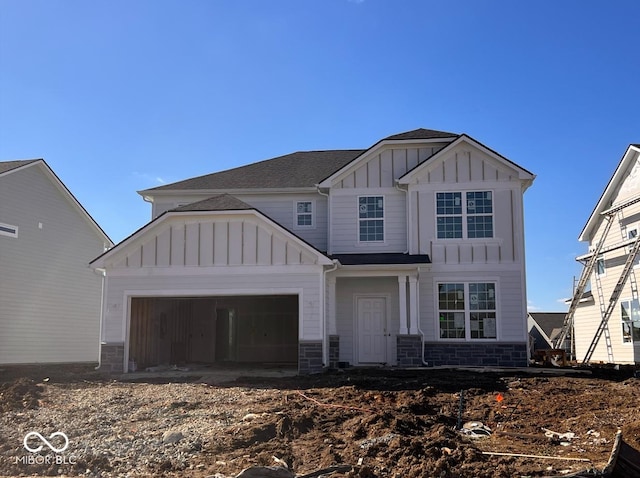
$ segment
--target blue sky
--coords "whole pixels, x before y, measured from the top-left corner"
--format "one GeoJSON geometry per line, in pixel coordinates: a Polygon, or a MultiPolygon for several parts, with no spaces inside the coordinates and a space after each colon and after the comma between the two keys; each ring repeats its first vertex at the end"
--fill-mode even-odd
{"type": "Polygon", "coordinates": [[[525,194],[529,310],[567,310],[560,299],[571,295],[572,278],[581,272],[574,258],[587,248],[576,239],[628,144],[640,142],[640,39],[637,26],[640,2],[632,1],[385,1],[381,0],[251,1],[62,1],[0,0],[0,160],[44,158],[114,242],[120,241],[150,219],[150,208],[135,191],[300,150],[368,147],[384,136],[421,127],[468,134],[538,175],[534,185],[525,194]]]}

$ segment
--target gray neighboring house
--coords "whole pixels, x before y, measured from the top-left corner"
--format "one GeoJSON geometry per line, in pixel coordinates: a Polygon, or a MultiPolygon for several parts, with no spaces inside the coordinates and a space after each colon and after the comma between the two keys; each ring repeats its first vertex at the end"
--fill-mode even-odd
{"type": "Polygon", "coordinates": [[[89,267],[89,261],[114,244],[60,180],[43,159],[0,162],[0,364],[72,363],[97,362],[99,358],[100,311],[103,277],[89,267]]]}
{"type": "Polygon", "coordinates": [[[528,360],[523,195],[536,176],[465,134],[419,129],[385,137],[367,149],[308,151],[295,153],[139,192],[152,205],[151,222],[93,261],[92,267],[106,272],[101,364],[113,372],[156,365],[196,362],[292,363],[304,374],[347,364],[410,367],[429,365],[527,366],[528,360]]]}

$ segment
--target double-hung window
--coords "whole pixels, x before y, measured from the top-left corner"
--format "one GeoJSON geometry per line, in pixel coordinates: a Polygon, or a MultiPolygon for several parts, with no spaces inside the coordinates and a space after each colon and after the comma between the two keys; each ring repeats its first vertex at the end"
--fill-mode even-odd
{"type": "Polygon", "coordinates": [[[313,227],[313,201],[297,201],[296,206],[296,227],[300,228],[304,228],[313,227]]]}
{"type": "Polygon", "coordinates": [[[359,237],[359,242],[384,242],[384,196],[362,196],[358,198],[359,237]]]}
{"type": "Polygon", "coordinates": [[[470,191],[466,192],[436,192],[436,226],[438,239],[485,238],[492,238],[494,229],[493,222],[493,200],[491,191],[470,191]]]}
{"type": "Polygon", "coordinates": [[[496,314],[496,284],[492,282],[471,282],[469,283],[438,283],[438,292],[439,335],[441,339],[463,339],[467,340],[484,339],[497,339],[496,314]]]}

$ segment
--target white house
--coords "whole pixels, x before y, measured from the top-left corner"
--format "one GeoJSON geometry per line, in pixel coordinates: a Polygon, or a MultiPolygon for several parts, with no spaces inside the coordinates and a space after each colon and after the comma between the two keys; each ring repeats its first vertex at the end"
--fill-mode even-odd
{"type": "Polygon", "coordinates": [[[301,374],[340,364],[410,366],[450,364],[465,365],[526,365],[528,356],[524,239],[523,194],[536,176],[467,135],[420,129],[387,137],[366,149],[299,152],[139,192],[152,206],[152,221],[91,263],[94,268],[106,271],[106,291],[103,312],[102,363],[112,371],[124,371],[129,360],[141,367],[163,363],[235,361],[297,363],[301,374]]]}
{"type": "Polygon", "coordinates": [[[640,363],[640,309],[637,283],[640,278],[638,266],[640,256],[637,252],[640,224],[640,144],[631,144],[624,154],[579,236],[579,240],[589,242],[589,252],[577,258],[586,264],[582,279],[589,282],[591,287],[586,293],[578,289],[574,298],[575,308],[572,319],[576,357],[577,361],[628,364],[640,363]]]}
{"type": "Polygon", "coordinates": [[[108,247],[112,246],[112,242],[50,168],[43,159],[0,162],[0,364],[95,362],[99,360],[99,327],[103,279],[89,266],[89,262],[108,247]]]}

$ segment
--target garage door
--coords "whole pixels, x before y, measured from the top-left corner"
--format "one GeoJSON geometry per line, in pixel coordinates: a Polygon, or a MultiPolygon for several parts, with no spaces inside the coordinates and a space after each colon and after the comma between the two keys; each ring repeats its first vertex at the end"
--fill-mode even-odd
{"type": "Polygon", "coordinates": [[[159,365],[179,365],[191,363],[225,363],[298,364],[298,297],[294,295],[281,296],[168,297],[146,297],[132,298],[129,340],[129,359],[136,362],[138,369],[159,365]]]}

